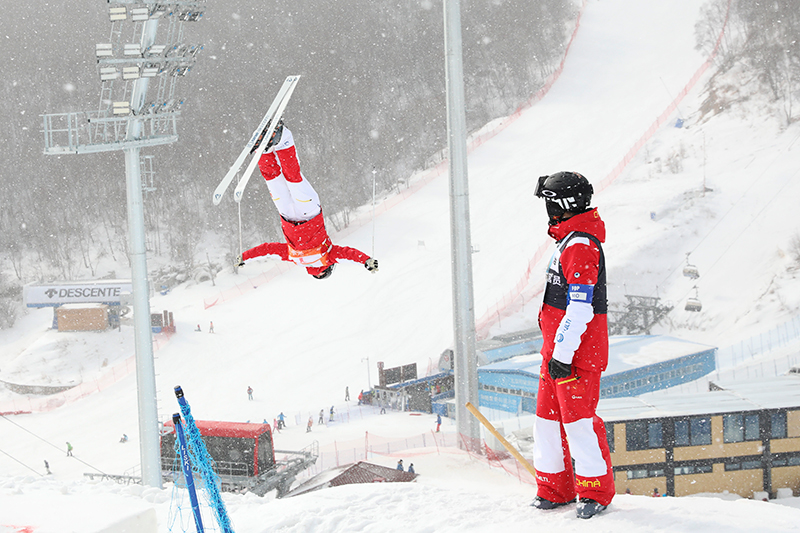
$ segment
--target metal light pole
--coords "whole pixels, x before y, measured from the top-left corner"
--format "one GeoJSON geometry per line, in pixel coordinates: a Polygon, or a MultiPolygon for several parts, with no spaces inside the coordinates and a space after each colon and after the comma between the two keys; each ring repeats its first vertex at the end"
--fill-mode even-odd
{"type": "Polygon", "coordinates": [[[465,104],[463,74],[460,0],[444,0],[444,24],[446,67],[447,117],[449,161],[453,308],[454,324],[454,356],[456,419],[458,431],[464,438],[468,446],[478,447],[480,431],[478,420],[472,417],[466,407],[467,402],[478,406],[477,359],[475,340],[474,303],[472,275],[467,160],[465,104]]]}
{"type": "Polygon", "coordinates": [[[99,111],[87,113],[80,112],[44,115],[45,154],[88,153],[123,150],[125,158],[127,203],[134,318],[135,351],[142,481],[144,485],[161,488],[161,476],[156,385],[151,331],[143,199],[141,148],[176,142],[178,138],[176,125],[181,101],[174,94],[176,80],[190,71],[201,46],[181,44],[184,22],[200,20],[205,10],[205,0],[191,0],[172,5],[152,0],[143,0],[134,7],[129,0],[107,0],[110,20],[112,24],[111,43],[99,43],[96,48],[98,68],[102,85],[99,111]],[[122,24],[129,21],[134,23],[133,35],[141,35],[138,43],[122,42],[122,24]],[[155,45],[160,19],[167,25],[166,44],[155,45]],[[156,94],[147,102],[150,78],[158,82],[156,94]],[[121,76],[124,83],[113,83],[121,76]]]}

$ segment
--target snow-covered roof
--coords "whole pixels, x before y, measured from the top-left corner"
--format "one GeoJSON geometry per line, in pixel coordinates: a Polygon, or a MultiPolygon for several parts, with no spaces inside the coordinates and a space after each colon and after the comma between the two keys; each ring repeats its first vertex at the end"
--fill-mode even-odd
{"type": "MultiPolygon", "coordinates": [[[[610,336],[609,341],[609,364],[604,376],[615,374],[693,354],[700,353],[715,349],[714,347],[663,335],[644,335],[642,336],[610,336]]],[[[480,367],[478,371],[493,372],[508,372],[527,373],[537,377],[542,358],[538,353],[513,357],[509,359],[480,367]]]]}
{"type": "Polygon", "coordinates": [[[662,391],[647,394],[637,397],[613,398],[600,400],[597,414],[606,421],[679,416],[691,416],[755,410],[800,407],[800,375],[784,376],[747,381],[728,382],[715,384],[720,390],[696,393],[673,393],[662,391]]]}

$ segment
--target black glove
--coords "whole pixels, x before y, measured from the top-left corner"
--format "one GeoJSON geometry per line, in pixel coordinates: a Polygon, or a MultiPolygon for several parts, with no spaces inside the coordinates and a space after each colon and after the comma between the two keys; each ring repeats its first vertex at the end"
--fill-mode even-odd
{"type": "Polygon", "coordinates": [[[242,254],[239,254],[237,258],[237,266],[239,267],[243,267],[245,264],[244,260],[242,258],[242,254]]]}
{"type": "Polygon", "coordinates": [[[554,380],[562,379],[567,377],[571,375],[572,371],[571,364],[564,363],[552,357],[548,364],[548,370],[550,377],[554,380]]]}
{"type": "Polygon", "coordinates": [[[378,260],[373,258],[369,258],[364,264],[366,269],[371,272],[377,272],[378,270],[378,260]]]}

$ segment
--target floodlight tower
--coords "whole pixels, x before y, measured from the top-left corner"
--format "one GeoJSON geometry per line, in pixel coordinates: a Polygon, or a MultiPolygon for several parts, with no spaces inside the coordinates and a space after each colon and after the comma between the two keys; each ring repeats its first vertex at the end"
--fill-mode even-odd
{"type": "Polygon", "coordinates": [[[183,101],[175,96],[176,81],[190,71],[202,46],[182,43],[184,22],[198,21],[205,12],[206,0],[177,0],[169,2],[153,0],[107,0],[111,31],[109,42],[97,44],[95,50],[101,83],[100,105],[97,111],[50,114],[44,115],[45,154],[56,155],[71,153],[78,154],[122,150],[125,155],[129,239],[132,277],[141,467],[143,484],[161,488],[161,478],[157,408],[147,272],[142,187],[142,165],[146,163],[140,156],[140,149],[176,142],[178,138],[176,124],[183,101]],[[156,90],[148,96],[151,80],[157,83],[156,90]],[[167,29],[159,35],[159,28],[167,29]]]}

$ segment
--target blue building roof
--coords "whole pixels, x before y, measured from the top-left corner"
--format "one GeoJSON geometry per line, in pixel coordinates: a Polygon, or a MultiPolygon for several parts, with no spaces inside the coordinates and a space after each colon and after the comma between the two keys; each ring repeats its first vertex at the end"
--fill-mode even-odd
{"type": "MultiPolygon", "coordinates": [[[[715,370],[716,348],[668,336],[649,335],[645,336],[614,336],[609,339],[609,364],[601,379],[601,398],[627,397],[664,389],[697,379],[715,370]]],[[[532,399],[538,390],[538,379],[542,358],[537,352],[478,367],[480,402],[486,406],[510,411],[530,411],[535,403],[532,399]]]]}

